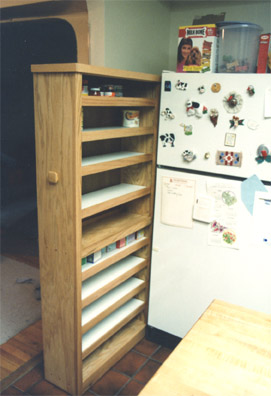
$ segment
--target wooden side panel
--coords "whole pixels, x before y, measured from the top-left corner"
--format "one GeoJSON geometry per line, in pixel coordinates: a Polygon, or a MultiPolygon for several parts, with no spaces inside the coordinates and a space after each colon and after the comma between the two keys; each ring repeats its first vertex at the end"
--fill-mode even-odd
{"type": "Polygon", "coordinates": [[[40,270],[41,286],[43,334],[45,374],[46,379],[71,393],[79,394],[82,380],[81,353],[81,344],[79,320],[80,315],[79,306],[79,301],[81,290],[80,274],[81,254],[81,181],[80,177],[81,155],[80,108],[81,102],[81,75],[67,73],[53,74],[34,74],[34,81],[36,154],[39,238],[40,270]],[[47,179],[50,171],[51,178],[47,179]]]}

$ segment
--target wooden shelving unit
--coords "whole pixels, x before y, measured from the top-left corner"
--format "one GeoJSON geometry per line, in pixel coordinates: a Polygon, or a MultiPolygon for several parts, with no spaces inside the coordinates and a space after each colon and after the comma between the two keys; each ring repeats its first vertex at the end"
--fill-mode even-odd
{"type": "Polygon", "coordinates": [[[148,289],[153,210],[158,111],[160,91],[160,76],[125,71],[80,64],[49,64],[32,66],[34,85],[38,209],[41,292],[45,375],[46,379],[72,394],[80,394],[98,379],[144,336],[148,303],[148,289]],[[82,80],[88,80],[90,86],[109,84],[123,85],[124,97],[94,97],[82,95],[82,80]],[[122,127],[122,110],[135,109],[140,110],[140,126],[135,128],[122,127]],[[105,251],[106,247],[141,230],[145,235],[118,249],[105,251]],[[104,251],[102,257],[95,263],[82,264],[82,259],[100,250],[104,251]]]}

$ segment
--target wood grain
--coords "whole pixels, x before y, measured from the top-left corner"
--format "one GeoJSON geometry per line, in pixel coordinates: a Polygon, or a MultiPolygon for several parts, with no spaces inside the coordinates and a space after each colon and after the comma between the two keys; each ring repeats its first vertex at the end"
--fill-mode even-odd
{"type": "Polygon", "coordinates": [[[40,320],[22,331],[5,343],[0,346],[0,364],[1,392],[17,379],[26,373],[37,364],[42,361],[42,353],[43,349],[42,342],[42,324],[40,320]]]}
{"type": "Polygon", "coordinates": [[[271,316],[221,301],[215,300],[176,348],[141,392],[139,396],[162,396],[166,394],[180,396],[266,396],[271,395],[271,316]]]}
{"type": "Polygon", "coordinates": [[[122,79],[153,82],[159,83],[161,80],[161,76],[159,75],[150,74],[138,72],[132,72],[125,70],[114,69],[110,68],[90,65],[78,63],[66,63],[62,64],[53,64],[31,65],[31,71],[37,73],[61,73],[66,72],[77,73],[81,73],[91,75],[106,77],[112,77],[122,79]]]}
{"type": "Polygon", "coordinates": [[[81,382],[81,370],[74,356],[79,353],[78,342],[80,338],[78,334],[79,328],[77,317],[80,313],[76,302],[81,283],[81,275],[77,264],[80,260],[81,222],[80,218],[81,210],[81,183],[77,176],[81,169],[81,141],[80,120],[81,76],[77,74],[40,74],[34,76],[36,153],[37,165],[37,187],[38,209],[40,271],[42,306],[45,372],[45,378],[72,393],[78,391],[78,381],[81,382]],[[58,172],[59,180],[56,185],[52,185],[47,181],[48,170],[58,172]]]}
{"type": "Polygon", "coordinates": [[[147,216],[133,215],[125,213],[119,213],[113,216],[106,217],[99,221],[99,219],[92,223],[83,225],[82,246],[82,258],[83,258],[94,252],[99,250],[106,246],[123,238],[128,235],[145,227],[150,224],[151,218],[147,216]]]}

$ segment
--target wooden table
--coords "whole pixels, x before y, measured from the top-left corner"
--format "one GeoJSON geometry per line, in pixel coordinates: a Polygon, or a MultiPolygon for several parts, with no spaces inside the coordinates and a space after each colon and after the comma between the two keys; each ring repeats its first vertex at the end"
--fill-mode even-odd
{"type": "Polygon", "coordinates": [[[159,369],[154,376],[141,391],[140,396],[262,396],[271,396],[271,315],[264,314],[217,300],[215,300],[204,313],[159,369]]]}

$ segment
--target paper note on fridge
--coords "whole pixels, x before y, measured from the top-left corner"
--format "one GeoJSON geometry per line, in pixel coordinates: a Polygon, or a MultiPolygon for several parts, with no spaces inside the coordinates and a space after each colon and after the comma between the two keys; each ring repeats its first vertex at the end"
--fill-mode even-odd
{"type": "Polygon", "coordinates": [[[162,188],[161,211],[161,222],[168,225],[180,227],[191,228],[193,227],[193,221],[192,216],[193,212],[193,208],[195,197],[195,180],[191,180],[180,178],[166,177],[162,177],[162,188]]]}
{"type": "Polygon", "coordinates": [[[271,247],[271,192],[264,192],[256,191],[255,195],[254,204],[253,214],[254,236],[254,241],[256,245],[266,246],[271,247]]]}
{"type": "Polygon", "coordinates": [[[193,219],[199,221],[209,223],[213,220],[214,216],[214,198],[210,196],[202,195],[198,197],[197,196],[195,203],[193,211],[193,219]]]}
{"type": "Polygon", "coordinates": [[[271,118],[271,87],[267,87],[265,91],[265,101],[264,114],[264,118],[271,118]]]}

